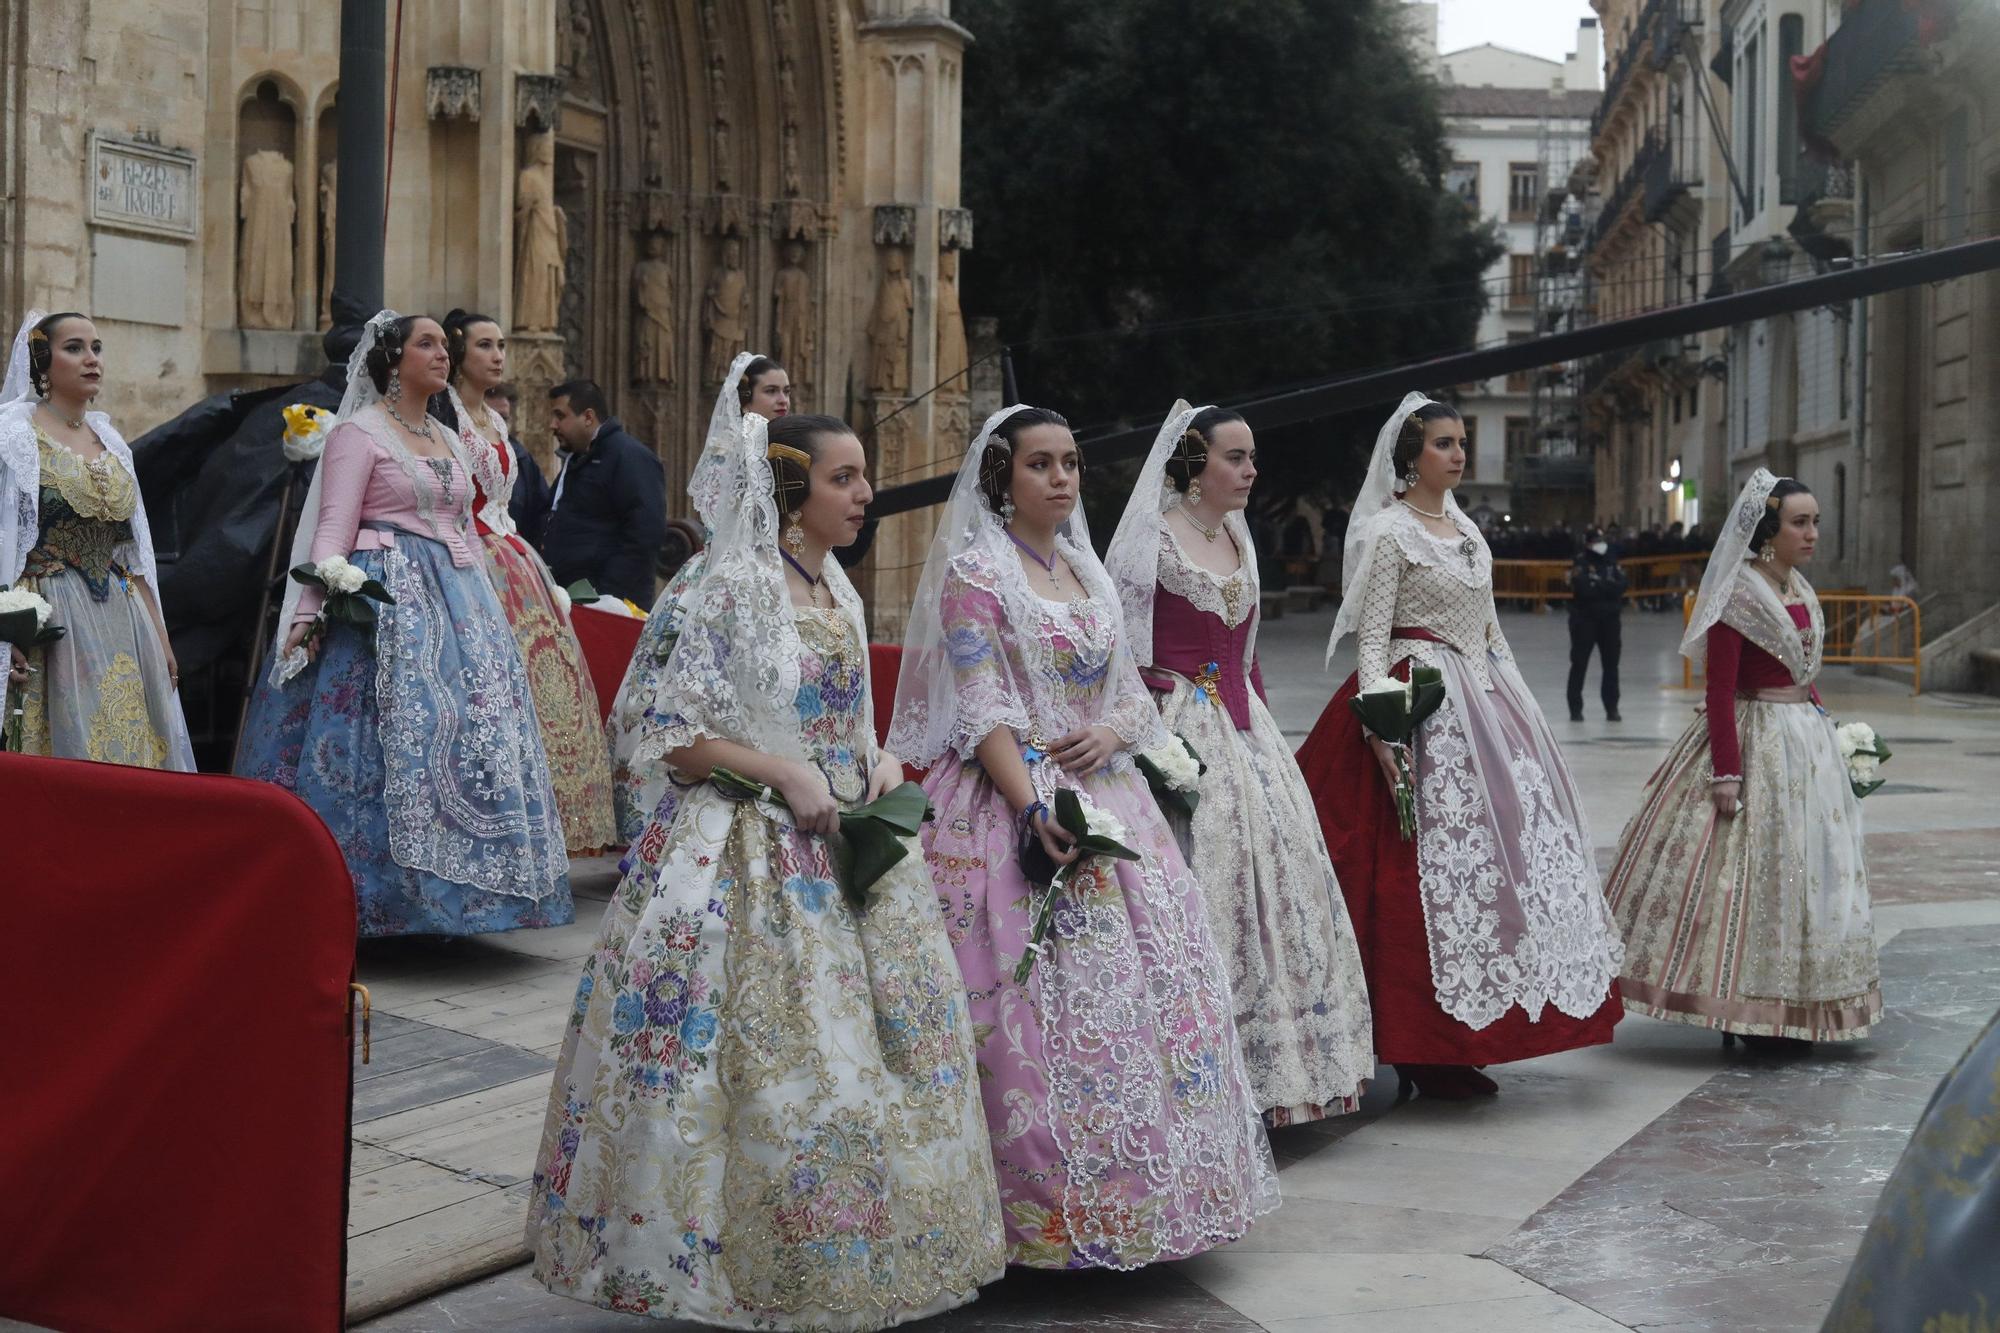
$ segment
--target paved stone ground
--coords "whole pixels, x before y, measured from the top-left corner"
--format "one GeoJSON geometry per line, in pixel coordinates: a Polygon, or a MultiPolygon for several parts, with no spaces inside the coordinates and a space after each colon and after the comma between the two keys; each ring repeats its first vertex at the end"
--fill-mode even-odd
{"type": "MultiPolygon", "coordinates": [[[[1502,1096],[1480,1104],[1390,1104],[1394,1076],[1377,1084],[1358,1115],[1276,1134],[1285,1206],[1241,1243],[1214,1254],[1133,1274],[1015,1274],[987,1289],[979,1303],[926,1324],[934,1330],[1421,1330],[1816,1329],[1885,1176],[1933,1084],[2000,999],[2000,826],[1986,778],[2000,754],[2000,701],[1931,695],[1835,669],[1820,684],[1837,717],[1869,719],[1896,748],[1887,786],[1868,801],[1869,853],[1891,1016],[1871,1042],[1786,1066],[1721,1051],[1711,1035],[1631,1017],[1612,1046],[1499,1068],[1502,1096]]],[[[361,962],[377,1006],[375,1062],[358,1071],[349,1308],[359,1318],[480,1273],[494,1273],[364,1324],[373,1333],[483,1329],[599,1333],[661,1326],[547,1295],[517,1266],[523,1197],[570,988],[616,873],[606,862],[578,863],[579,925],[439,946],[371,946],[361,962]]],[[[1610,850],[1648,772],[1689,719],[1694,696],[1679,690],[1678,615],[1627,614],[1623,723],[1602,720],[1591,680],[1589,722],[1570,724],[1562,697],[1568,645],[1562,616],[1507,614],[1505,630],[1580,779],[1601,860],[1610,850]]],[[[1320,669],[1327,616],[1291,614],[1264,627],[1262,657],[1279,724],[1301,740],[1340,680],[1320,669]]]]}

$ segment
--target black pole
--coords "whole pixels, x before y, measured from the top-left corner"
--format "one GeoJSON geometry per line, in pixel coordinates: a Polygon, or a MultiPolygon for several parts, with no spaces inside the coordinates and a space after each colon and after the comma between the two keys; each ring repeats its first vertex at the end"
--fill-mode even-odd
{"type": "Polygon", "coordinates": [[[387,132],[386,103],[386,0],[342,0],[338,98],[337,195],[331,325],[322,343],[331,364],[344,366],[365,321],[382,308],[384,285],[383,244],[387,132]]]}
{"type": "Polygon", "coordinates": [[[1002,396],[1003,404],[1011,404],[1020,402],[1018,384],[1010,347],[1003,345],[1001,350],[1002,396]]]}
{"type": "MultiPolygon", "coordinates": [[[[2000,269],[2000,238],[1989,238],[1936,250],[1849,266],[1828,274],[1679,305],[1507,345],[1413,362],[1236,405],[1254,430],[1319,419],[1379,403],[1394,403],[1403,393],[1480,380],[1759,319],[2000,269]]],[[[878,491],[867,512],[873,519],[942,503],[956,480],[949,474],[878,491]]],[[[1158,427],[1148,424],[1082,442],[1091,463],[1102,464],[1144,453],[1154,438],[1158,427]]]]}

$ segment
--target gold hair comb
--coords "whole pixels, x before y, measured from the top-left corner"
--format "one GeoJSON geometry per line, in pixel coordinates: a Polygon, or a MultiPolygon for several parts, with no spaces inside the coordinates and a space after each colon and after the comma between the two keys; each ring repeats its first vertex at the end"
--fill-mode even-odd
{"type": "Polygon", "coordinates": [[[785,459],[809,470],[812,462],[811,456],[798,448],[780,443],[769,443],[767,447],[767,460],[785,459]]]}

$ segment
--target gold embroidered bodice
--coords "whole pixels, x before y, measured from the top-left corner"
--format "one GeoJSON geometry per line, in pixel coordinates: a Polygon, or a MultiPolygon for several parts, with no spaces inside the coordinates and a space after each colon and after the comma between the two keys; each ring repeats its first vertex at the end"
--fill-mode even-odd
{"type": "Polygon", "coordinates": [[[90,461],[36,430],[40,472],[38,543],[28,553],[23,576],[44,579],[71,568],[83,578],[95,601],[107,599],[112,575],[126,572],[115,563],[116,551],[133,540],[131,521],[137,509],[138,491],[134,478],[108,449],[90,461]]]}

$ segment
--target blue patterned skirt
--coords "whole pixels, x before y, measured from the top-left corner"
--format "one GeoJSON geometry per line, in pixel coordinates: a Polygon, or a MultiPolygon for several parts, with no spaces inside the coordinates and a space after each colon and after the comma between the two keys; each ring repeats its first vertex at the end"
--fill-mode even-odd
{"type": "Polygon", "coordinates": [[[563,836],[525,669],[491,584],[480,567],[455,568],[442,544],[398,532],[393,548],[355,552],[349,560],[388,588],[396,604],[380,606],[374,631],[332,623],[312,664],[282,687],[260,680],[244,727],[237,772],[286,786],[315,809],[343,850],[356,889],[361,936],[472,934],[567,924],[574,916],[563,836]]]}

